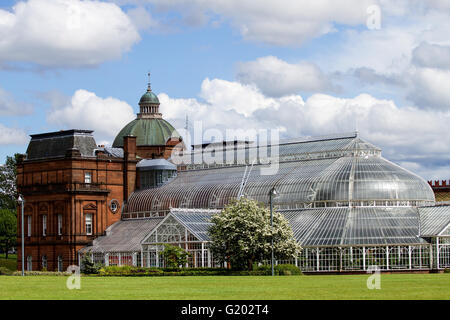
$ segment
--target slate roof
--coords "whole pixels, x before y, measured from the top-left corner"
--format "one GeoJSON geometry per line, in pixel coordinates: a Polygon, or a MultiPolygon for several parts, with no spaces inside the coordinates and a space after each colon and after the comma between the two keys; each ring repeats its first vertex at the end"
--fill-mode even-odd
{"type": "Polygon", "coordinates": [[[124,153],[123,148],[116,148],[110,147],[106,147],[102,149],[106,152],[105,153],[113,157],[122,158],[124,157],[124,153]]]}
{"type": "Polygon", "coordinates": [[[83,157],[94,157],[97,146],[91,130],[83,130],[73,129],[69,130],[31,135],[31,140],[27,149],[27,160],[35,160],[40,159],[64,157],[69,149],[78,149],[83,157]]]}
{"type": "Polygon", "coordinates": [[[106,231],[106,235],[98,238],[94,240],[92,245],[84,248],[80,250],[81,253],[92,252],[137,252],[141,250],[140,242],[144,239],[144,237],[152,231],[163,219],[163,217],[158,217],[154,218],[132,219],[126,220],[122,220],[110,226],[106,231]]]}

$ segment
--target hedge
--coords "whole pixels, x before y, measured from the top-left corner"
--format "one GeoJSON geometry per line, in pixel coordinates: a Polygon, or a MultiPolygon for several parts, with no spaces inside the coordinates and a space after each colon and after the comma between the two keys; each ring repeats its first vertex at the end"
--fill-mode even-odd
{"type": "MultiPolygon", "coordinates": [[[[251,271],[232,270],[223,268],[154,268],[156,267],[149,268],[126,266],[109,266],[107,267],[103,267],[99,269],[98,276],[217,276],[221,275],[226,276],[247,276],[251,275],[256,276],[271,275],[271,266],[263,266],[259,267],[255,270],[251,271]]],[[[300,269],[293,265],[284,264],[275,266],[275,275],[302,275],[300,269]]]]}
{"type": "MultiPolygon", "coordinates": [[[[271,265],[264,265],[266,266],[261,266],[252,271],[240,270],[232,270],[224,268],[159,268],[153,267],[149,268],[129,266],[105,266],[100,268],[97,274],[91,274],[88,276],[266,276],[271,275],[271,265]]],[[[302,275],[300,269],[293,265],[285,264],[281,264],[274,267],[275,275],[302,275]]],[[[25,276],[69,276],[71,273],[63,272],[37,271],[25,271],[25,276]]],[[[21,275],[21,271],[9,272],[0,268],[0,274],[4,274],[21,275]]]]}
{"type": "MultiPolygon", "coordinates": [[[[67,276],[71,275],[71,273],[65,272],[61,272],[43,271],[26,271],[24,272],[25,276],[67,276]]],[[[11,275],[18,276],[22,275],[22,272],[20,271],[16,271],[11,275]]]]}
{"type": "MultiPolygon", "coordinates": [[[[279,264],[274,266],[274,274],[277,275],[302,275],[302,273],[300,269],[294,265],[290,264],[279,264]]],[[[271,274],[271,265],[265,265],[258,267],[257,270],[264,271],[267,273],[265,274],[271,274]]]]}

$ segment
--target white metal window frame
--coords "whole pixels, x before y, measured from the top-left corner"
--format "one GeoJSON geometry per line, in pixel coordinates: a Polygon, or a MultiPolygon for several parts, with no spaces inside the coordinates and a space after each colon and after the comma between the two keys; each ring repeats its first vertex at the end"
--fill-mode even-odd
{"type": "Polygon", "coordinates": [[[93,215],[89,213],[85,215],[85,227],[86,235],[92,235],[92,223],[93,215]]]}
{"type": "Polygon", "coordinates": [[[92,183],[92,173],[90,172],[85,172],[84,177],[84,183],[88,184],[92,183]]]}
{"type": "Polygon", "coordinates": [[[42,227],[43,227],[42,231],[42,235],[45,237],[47,234],[47,215],[43,215],[42,218],[42,227]]]}
{"type": "Polygon", "coordinates": [[[62,221],[63,217],[62,214],[58,214],[57,218],[58,228],[58,235],[62,235],[62,221]]]}
{"type": "Polygon", "coordinates": [[[63,272],[63,259],[61,255],[59,255],[57,259],[58,259],[57,262],[58,271],[61,272],[63,272]]]}
{"type": "Polygon", "coordinates": [[[27,236],[30,237],[31,237],[32,229],[32,217],[33,216],[29,215],[27,217],[27,236]]]}

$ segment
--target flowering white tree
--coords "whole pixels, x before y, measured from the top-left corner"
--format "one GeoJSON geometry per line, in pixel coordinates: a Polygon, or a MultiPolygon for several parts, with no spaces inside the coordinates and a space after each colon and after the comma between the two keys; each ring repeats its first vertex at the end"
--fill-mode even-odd
{"type": "Polygon", "coordinates": [[[300,252],[301,248],[294,238],[292,230],[288,222],[284,216],[277,212],[273,212],[273,229],[271,228],[270,215],[270,210],[262,205],[253,200],[242,198],[238,201],[235,201],[226,207],[222,212],[215,215],[211,218],[212,225],[209,230],[209,234],[211,241],[211,249],[215,257],[221,262],[228,261],[233,269],[245,269],[252,270],[253,264],[265,260],[269,260],[271,256],[271,241],[273,236],[274,251],[275,259],[283,260],[296,257],[300,252]]]}

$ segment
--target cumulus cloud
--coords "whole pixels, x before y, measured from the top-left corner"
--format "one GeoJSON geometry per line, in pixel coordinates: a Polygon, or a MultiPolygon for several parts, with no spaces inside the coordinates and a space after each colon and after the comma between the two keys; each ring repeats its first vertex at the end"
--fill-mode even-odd
{"type": "MultiPolygon", "coordinates": [[[[165,94],[159,94],[163,116],[180,128],[184,127],[185,115],[188,114],[190,122],[201,121],[204,130],[211,128],[220,129],[225,137],[225,129],[248,129],[279,128],[283,138],[296,138],[304,136],[313,136],[358,130],[363,138],[383,148],[383,152],[388,159],[398,162],[413,163],[417,166],[413,171],[427,178],[431,177],[430,163],[434,163],[433,169],[440,170],[450,159],[450,142],[441,137],[450,136],[449,124],[450,112],[419,109],[415,107],[399,107],[392,100],[378,99],[368,94],[361,94],[351,98],[339,98],[324,94],[314,94],[305,101],[300,95],[292,95],[279,98],[267,97],[256,87],[218,79],[205,79],[202,85],[200,95],[204,101],[195,98],[183,99],[174,99],[165,94]],[[435,160],[440,159],[440,164],[435,160]]],[[[415,168],[410,163],[409,168],[415,168]]]]}
{"type": "Polygon", "coordinates": [[[321,57],[316,62],[323,70],[334,71],[346,75],[350,74],[361,83],[370,87],[371,92],[383,92],[401,101],[406,99],[419,108],[429,109],[450,110],[449,92],[450,46],[448,39],[448,31],[450,27],[449,11],[439,10],[439,3],[425,5],[420,1],[398,1],[395,6],[383,1],[381,5],[384,22],[381,29],[376,31],[364,29],[357,31],[342,32],[342,42],[337,46],[332,54],[321,57]]]}
{"type": "Polygon", "coordinates": [[[450,70],[446,70],[426,68],[416,68],[411,75],[411,84],[408,98],[415,102],[415,104],[424,108],[429,108],[445,110],[450,110],[450,70]]]}
{"type": "Polygon", "coordinates": [[[238,64],[238,71],[236,77],[241,83],[252,84],[256,85],[264,94],[277,97],[291,94],[295,94],[301,91],[312,92],[333,90],[333,86],[326,75],[322,72],[318,66],[313,63],[303,61],[298,63],[291,64],[276,57],[272,56],[258,58],[254,61],[244,62],[238,64]]]}
{"type": "Polygon", "coordinates": [[[25,2],[19,2],[13,6],[11,12],[0,8],[0,61],[19,62],[28,62],[48,67],[67,67],[94,66],[108,60],[120,58],[122,54],[130,49],[140,38],[136,28],[125,13],[115,4],[96,1],[66,0],[29,0],[25,2]]]}
{"type": "Polygon", "coordinates": [[[32,113],[33,109],[32,105],[24,102],[19,102],[8,92],[1,88],[0,89],[0,115],[3,116],[20,115],[24,115],[32,113]]]}
{"type": "Polygon", "coordinates": [[[21,129],[7,127],[0,123],[0,145],[19,145],[26,144],[29,140],[29,138],[25,132],[21,129]]]}
{"type": "Polygon", "coordinates": [[[129,122],[135,118],[133,108],[125,102],[112,97],[104,98],[98,97],[95,93],[80,89],[75,92],[68,104],[53,108],[47,116],[47,121],[52,124],[58,125],[68,129],[90,129],[95,130],[95,135],[98,140],[112,142],[116,134],[129,122]]]}

